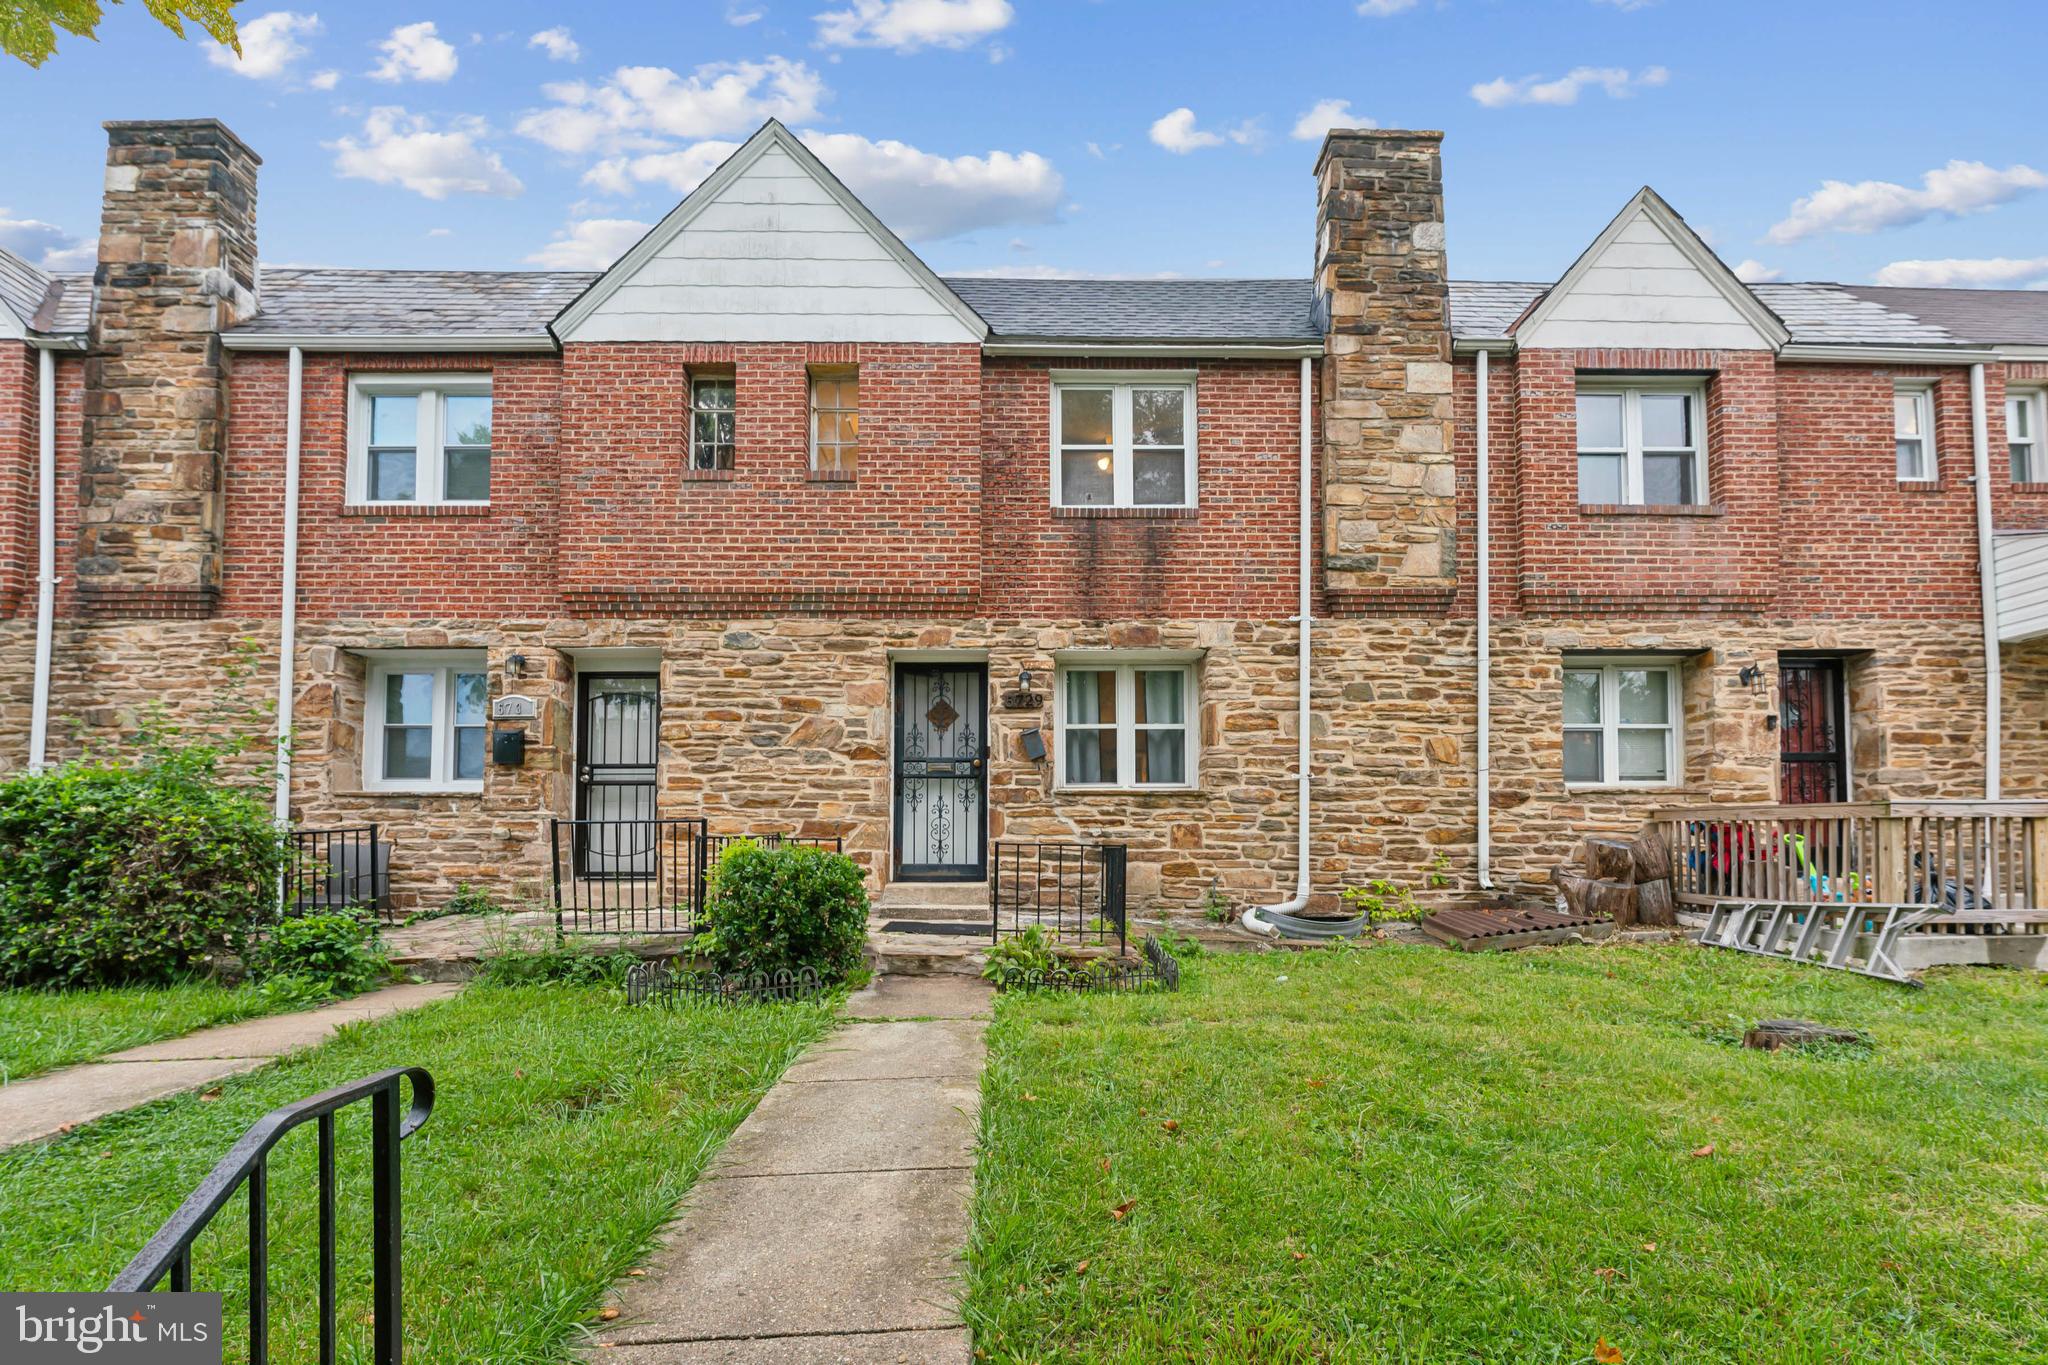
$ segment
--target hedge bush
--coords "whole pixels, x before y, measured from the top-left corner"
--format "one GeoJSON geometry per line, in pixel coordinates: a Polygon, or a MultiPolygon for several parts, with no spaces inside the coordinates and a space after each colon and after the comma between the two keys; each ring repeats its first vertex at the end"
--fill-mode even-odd
{"type": "Polygon", "coordinates": [[[267,811],[247,795],[220,784],[209,761],[149,761],[134,767],[92,759],[0,782],[0,984],[72,986],[164,983],[190,975],[223,953],[247,958],[252,936],[270,923],[285,846],[267,811]]]}
{"type": "Polygon", "coordinates": [[[849,857],[817,848],[791,844],[768,848],[747,839],[728,846],[713,869],[698,942],[700,950],[720,972],[769,972],[812,968],[825,982],[841,982],[861,969],[869,905],[862,868],[849,857]]]}
{"type": "Polygon", "coordinates": [[[278,990],[296,991],[304,987],[348,996],[364,991],[390,975],[390,966],[375,919],[368,911],[351,908],[287,916],[254,948],[250,962],[253,972],[278,990]]]}

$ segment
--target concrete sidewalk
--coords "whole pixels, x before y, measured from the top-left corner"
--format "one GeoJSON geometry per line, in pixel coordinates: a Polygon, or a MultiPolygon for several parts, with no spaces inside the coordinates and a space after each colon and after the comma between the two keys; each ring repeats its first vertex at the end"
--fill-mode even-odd
{"type": "Polygon", "coordinates": [[[284,1054],[321,1043],[344,1024],[388,1016],[454,995],[460,986],[428,983],[394,986],[311,1010],[243,1021],[108,1054],[96,1060],[0,1086],[0,1149],[44,1139],[105,1116],[262,1067],[284,1054]]]}
{"type": "Polygon", "coordinates": [[[958,1258],[967,1240],[983,1034],[992,996],[987,984],[970,978],[884,976],[848,1004],[849,1022],[798,1060],[741,1125],[687,1199],[642,1278],[623,1281],[619,1318],[602,1332],[590,1359],[615,1365],[823,1365],[827,1362],[969,1362],[972,1344],[958,1307],[958,1258]]]}

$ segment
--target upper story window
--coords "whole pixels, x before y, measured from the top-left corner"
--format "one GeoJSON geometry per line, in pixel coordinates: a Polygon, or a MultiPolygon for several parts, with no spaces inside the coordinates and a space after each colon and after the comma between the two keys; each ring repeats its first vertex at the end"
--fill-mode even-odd
{"type": "Polygon", "coordinates": [[[1579,500],[1581,504],[1688,505],[1706,502],[1706,453],[1703,429],[1705,390],[1697,384],[1620,383],[1581,379],[1577,392],[1577,437],[1579,500]]]}
{"type": "Polygon", "coordinates": [[[1195,505],[1195,413],[1193,380],[1142,378],[1112,381],[1091,376],[1056,382],[1053,405],[1053,504],[1064,507],[1190,507],[1195,505]]]}
{"type": "Polygon", "coordinates": [[[1194,786],[1195,753],[1191,722],[1195,700],[1195,672],[1191,664],[1170,662],[1117,664],[1107,662],[1063,665],[1057,677],[1058,784],[1063,787],[1182,788],[1194,786]]]}
{"type": "Polygon", "coordinates": [[[363,769],[364,787],[373,790],[481,791],[483,777],[488,686],[484,654],[391,656],[374,661],[369,670],[365,709],[363,769]]]}
{"type": "Polygon", "coordinates": [[[1933,389],[1931,384],[1902,385],[1895,387],[1894,400],[1897,476],[1900,481],[1913,482],[1930,481],[1936,478],[1937,462],[1934,435],[1933,389]]]}
{"type": "Polygon", "coordinates": [[[2048,482],[2048,439],[2044,439],[2044,430],[2048,430],[2048,390],[2009,391],[2006,404],[2006,426],[2012,481],[2034,483],[2048,482]]]}
{"type": "Polygon", "coordinates": [[[690,382],[690,467],[700,471],[729,471],[735,468],[736,381],[732,374],[693,375],[690,382]]]}
{"type": "Polygon", "coordinates": [[[1563,769],[1567,784],[1591,786],[1642,786],[1675,785],[1680,767],[1680,667],[1675,661],[1566,659],[1563,676],[1563,769]]]}
{"type": "Polygon", "coordinates": [[[814,370],[810,381],[812,442],[811,467],[813,475],[822,479],[849,479],[855,478],[859,443],[858,373],[849,367],[814,370]]]}
{"type": "Polygon", "coordinates": [[[361,376],[352,381],[348,499],[353,504],[480,504],[489,502],[492,449],[492,401],[490,376],[361,376]]]}

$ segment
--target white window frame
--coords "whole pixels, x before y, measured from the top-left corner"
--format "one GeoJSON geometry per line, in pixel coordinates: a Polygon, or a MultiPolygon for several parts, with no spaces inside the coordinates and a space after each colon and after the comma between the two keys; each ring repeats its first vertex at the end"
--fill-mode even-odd
{"type": "MultiPolygon", "coordinates": [[[[457,727],[454,722],[454,678],[456,674],[484,673],[488,698],[488,660],[484,652],[396,652],[373,656],[367,669],[361,756],[365,791],[481,793],[483,779],[453,779],[457,727]],[[386,779],[383,773],[386,696],[385,680],[392,674],[434,673],[432,730],[434,739],[431,773],[429,779],[386,779]]],[[[482,727],[486,735],[484,761],[489,766],[489,700],[482,727]]]]}
{"type": "Polygon", "coordinates": [[[686,391],[687,450],[688,468],[692,473],[731,473],[737,470],[738,392],[736,372],[724,370],[702,370],[685,373],[686,391]],[[732,415],[734,435],[731,465],[700,465],[698,461],[697,418],[700,411],[717,413],[719,409],[700,409],[695,401],[699,383],[722,383],[730,386],[733,393],[732,415]]]}
{"type": "Polygon", "coordinates": [[[2048,483],[2048,388],[2008,387],[2006,405],[2008,468],[2014,483],[2048,483]],[[2027,437],[2024,469],[2013,463],[2013,447],[2022,443],[2014,439],[2014,415],[2019,412],[2026,413],[2027,437]]]}
{"type": "Polygon", "coordinates": [[[1938,480],[1939,470],[1935,423],[1934,381],[1900,381],[1894,383],[1894,450],[1895,460],[1897,441],[1903,437],[1898,430],[1896,399],[1909,397],[1915,403],[1922,429],[1919,439],[1922,447],[1921,472],[1911,475],[1901,472],[1896,475],[1900,483],[1930,483],[1938,480]]]}
{"type": "Polygon", "coordinates": [[[1666,656],[1565,656],[1563,661],[1562,672],[1600,672],[1600,723],[1591,725],[1564,722],[1561,687],[1558,733],[1594,731],[1601,734],[1601,781],[1565,780],[1571,790],[1666,789],[1684,786],[1684,661],[1666,656]],[[1618,701],[1618,677],[1623,670],[1659,671],[1667,674],[1667,697],[1670,709],[1665,726],[1621,722],[1618,701]],[[1666,732],[1666,780],[1619,777],[1619,735],[1622,730],[1653,730],[1661,728],[1666,732]]]}
{"type": "MultiPolygon", "coordinates": [[[[1078,792],[1159,792],[1190,791],[1199,788],[1199,675],[1195,663],[1183,655],[1147,655],[1119,652],[1059,659],[1055,670],[1054,789],[1078,792]],[[1091,783],[1070,780],[1067,770],[1067,679],[1071,672],[1113,672],[1116,676],[1116,758],[1119,781],[1091,783]],[[1140,730],[1177,730],[1183,733],[1186,780],[1176,783],[1130,781],[1136,770],[1137,736],[1140,730]],[[1182,722],[1136,724],[1136,672],[1180,672],[1182,679],[1182,722]]],[[[1111,726],[1090,725],[1079,728],[1107,729],[1111,726]]]]}
{"type": "MultiPolygon", "coordinates": [[[[351,376],[348,434],[347,502],[353,506],[488,506],[490,499],[450,499],[445,497],[446,453],[446,398],[451,396],[492,397],[491,374],[408,374],[351,376]],[[417,398],[415,495],[414,499],[371,499],[369,476],[372,398],[380,396],[412,396],[417,398]]],[[[496,463],[496,411],[493,403],[492,465],[496,463]]]]}
{"type": "MultiPolygon", "coordinates": [[[[863,443],[859,435],[860,405],[859,394],[860,374],[856,365],[829,365],[813,367],[808,373],[810,457],[810,472],[813,476],[841,480],[853,480],[858,476],[859,451],[863,443]],[[819,458],[818,417],[821,410],[855,417],[857,438],[851,443],[855,451],[853,472],[848,473],[834,471],[828,474],[820,469],[819,458]],[[856,386],[855,404],[850,408],[841,406],[821,409],[818,400],[818,390],[820,382],[842,384],[851,383],[856,386]]],[[[834,443],[843,448],[847,443],[834,443]]]]}
{"type": "MultiPolygon", "coordinates": [[[[1644,494],[1644,448],[1640,403],[1645,394],[1685,396],[1691,408],[1693,502],[1681,506],[1707,506],[1713,502],[1708,481],[1707,386],[1697,379],[1612,377],[1594,375],[1578,377],[1574,393],[1574,481],[1578,479],[1577,457],[1585,453],[1623,456],[1622,496],[1618,505],[1647,506],[1644,494]],[[1580,395],[1620,395],[1623,401],[1622,424],[1623,446],[1589,448],[1578,440],[1576,405],[1580,395]]],[[[1675,448],[1656,447],[1651,454],[1683,453],[1675,448]]]]}
{"type": "Polygon", "coordinates": [[[1105,372],[1055,371],[1051,383],[1050,464],[1051,505],[1057,508],[1110,508],[1127,510],[1188,509],[1198,506],[1197,469],[1197,376],[1192,372],[1163,371],[1105,372]],[[1183,394],[1183,469],[1184,500],[1179,504],[1135,503],[1132,389],[1180,389],[1183,394]],[[1064,498],[1061,453],[1063,443],[1061,394],[1069,389],[1102,389],[1112,391],[1112,501],[1106,504],[1066,502],[1064,498]]]}

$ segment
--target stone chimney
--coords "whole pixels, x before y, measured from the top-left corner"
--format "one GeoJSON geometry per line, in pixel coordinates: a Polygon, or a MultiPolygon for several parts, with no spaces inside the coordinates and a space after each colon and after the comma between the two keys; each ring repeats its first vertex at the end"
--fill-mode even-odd
{"type": "Polygon", "coordinates": [[[81,606],[102,617],[195,617],[215,611],[221,580],[226,391],[220,330],[255,313],[257,274],[255,206],[259,157],[217,120],[111,121],[85,386],[84,442],[77,569],[81,606]]]}
{"type": "Polygon", "coordinates": [[[1332,607],[1368,613],[1447,607],[1457,585],[1456,486],[1452,438],[1452,385],[1440,132],[1337,129],[1327,135],[1317,164],[1318,200],[1315,275],[1327,354],[1322,366],[1324,563],[1332,607]]]}

